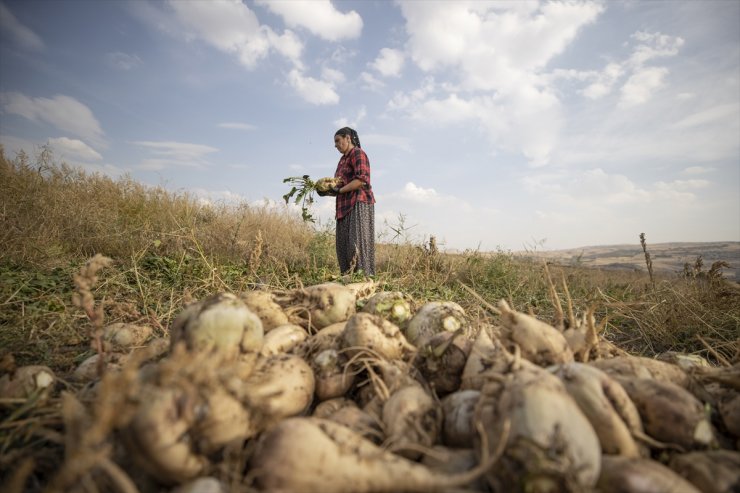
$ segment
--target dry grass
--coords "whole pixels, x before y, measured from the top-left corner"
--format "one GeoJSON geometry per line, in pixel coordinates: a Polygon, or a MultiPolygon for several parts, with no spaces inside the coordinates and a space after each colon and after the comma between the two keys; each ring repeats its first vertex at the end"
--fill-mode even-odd
{"type": "Polygon", "coordinates": [[[277,255],[289,265],[305,260],[304,252],[313,235],[311,230],[286,212],[253,207],[245,203],[236,206],[203,204],[187,193],[176,194],[159,187],[147,187],[126,177],[116,180],[101,175],[85,173],[62,164],[55,164],[49,150],[44,150],[33,162],[24,154],[11,161],[0,151],[1,217],[0,243],[5,246],[0,253],[0,261],[53,266],[102,253],[117,259],[140,257],[150,251],[163,256],[175,256],[185,251],[195,255],[212,255],[214,261],[231,261],[248,260],[258,235],[262,238],[262,256],[277,255]]]}
{"type": "MultiPolygon", "coordinates": [[[[259,285],[284,288],[339,279],[332,231],[312,229],[287,211],[253,207],[248,204],[205,206],[194,197],[141,185],[126,177],[117,180],[81,172],[55,162],[46,150],[33,161],[22,155],[12,161],[0,153],[0,200],[2,204],[0,235],[0,346],[12,351],[20,363],[45,362],[57,370],[67,371],[92,352],[88,344],[90,321],[72,305],[73,276],[89,257],[99,253],[114,259],[93,292],[108,323],[119,321],[150,324],[162,334],[186,301],[220,291],[241,291],[259,285]]],[[[663,277],[656,273],[654,281],[639,272],[603,270],[552,264],[551,271],[556,280],[563,278],[578,309],[596,308],[597,318],[609,317],[607,336],[644,355],[669,350],[709,353],[701,338],[730,360],[734,356],[740,324],[740,297],[717,274],[663,277]]],[[[555,316],[542,263],[507,252],[444,254],[427,245],[404,241],[377,245],[377,279],[387,289],[404,291],[420,301],[439,299],[455,300],[477,317],[491,316],[460,282],[493,304],[502,297],[521,310],[532,309],[546,320],[555,316]]]]}

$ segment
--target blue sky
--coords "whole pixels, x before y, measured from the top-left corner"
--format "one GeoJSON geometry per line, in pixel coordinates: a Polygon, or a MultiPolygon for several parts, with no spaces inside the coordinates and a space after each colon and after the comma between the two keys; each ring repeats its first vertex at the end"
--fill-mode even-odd
{"type": "MultiPolygon", "coordinates": [[[[203,0],[7,1],[0,2],[0,141],[11,156],[21,148],[32,154],[43,144],[51,145],[56,157],[74,166],[118,176],[127,173],[139,182],[197,194],[204,203],[224,201],[283,207],[284,177],[307,174],[315,178],[333,175],[339,156],[332,144],[335,130],[347,124],[356,128],[371,162],[378,232],[387,231],[403,214],[410,239],[420,241],[433,234],[444,249],[518,249],[535,246],[546,249],[637,242],[639,233],[646,232],[649,243],[676,241],[740,241],[740,1],[509,2],[505,1],[207,1],[203,0]]],[[[332,222],[333,200],[321,199],[314,208],[324,222],[332,222]]]]}

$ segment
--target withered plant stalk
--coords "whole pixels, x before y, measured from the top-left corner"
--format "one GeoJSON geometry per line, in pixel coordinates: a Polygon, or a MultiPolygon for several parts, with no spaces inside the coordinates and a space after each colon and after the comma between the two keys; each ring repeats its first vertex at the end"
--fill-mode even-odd
{"type": "Polygon", "coordinates": [[[646,240],[645,233],[640,233],[640,241],[645,257],[647,267],[649,274],[651,285],[655,287],[654,275],[652,262],[650,254],[647,250],[646,240]]]}
{"type": "Polygon", "coordinates": [[[98,271],[112,263],[111,259],[100,254],[96,254],[80,269],[79,273],[73,275],[73,279],[75,286],[75,291],[72,296],[73,304],[84,311],[91,323],[91,329],[89,335],[91,339],[91,344],[98,354],[98,374],[102,375],[104,368],[104,351],[102,342],[103,326],[104,319],[103,304],[101,303],[96,306],[94,296],[92,290],[98,279],[98,271]]]}

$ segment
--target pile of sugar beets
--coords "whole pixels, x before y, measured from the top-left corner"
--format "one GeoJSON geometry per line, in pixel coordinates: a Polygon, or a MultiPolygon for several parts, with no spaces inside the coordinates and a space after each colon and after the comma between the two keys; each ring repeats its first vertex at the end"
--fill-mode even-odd
{"type": "MultiPolygon", "coordinates": [[[[700,357],[671,353],[654,358],[632,356],[602,338],[592,311],[576,317],[570,307],[551,324],[511,308],[505,300],[488,307],[496,324],[471,319],[458,304],[439,300],[418,305],[401,292],[377,292],[375,283],[344,284],[328,283],[287,291],[256,290],[239,294],[219,293],[186,306],[169,328],[169,339],[152,339],[150,327],[119,323],[104,327],[105,352],[82,363],[68,379],[79,382],[76,391],[61,394],[66,456],[51,481],[50,491],[193,492],[263,491],[332,493],[464,491],[495,492],[740,492],[740,365],[713,367],[700,357]]],[[[58,393],[54,375],[47,367],[22,367],[0,378],[1,395],[21,397],[45,388],[58,393]]]]}

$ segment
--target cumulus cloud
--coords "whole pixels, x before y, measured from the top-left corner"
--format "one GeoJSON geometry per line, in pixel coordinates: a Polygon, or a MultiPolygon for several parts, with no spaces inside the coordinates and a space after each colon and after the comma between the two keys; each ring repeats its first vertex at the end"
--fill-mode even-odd
{"type": "Polygon", "coordinates": [[[196,36],[219,49],[226,52],[236,53],[243,64],[248,67],[254,67],[257,61],[267,55],[270,47],[266,29],[262,28],[254,12],[241,2],[227,2],[223,1],[205,2],[179,2],[173,1],[169,4],[174,10],[178,19],[186,26],[193,30],[192,36],[196,36]]]}
{"type": "Polygon", "coordinates": [[[404,55],[402,51],[388,48],[383,48],[376,59],[369,65],[376,70],[382,75],[386,77],[397,77],[400,75],[404,62],[404,55]]]}
{"type": "Polygon", "coordinates": [[[113,52],[105,54],[105,60],[108,65],[116,70],[127,71],[132,69],[142,64],[142,60],[138,55],[119,52],[113,52]]]}
{"type": "Polygon", "coordinates": [[[497,4],[493,2],[427,2],[403,1],[401,7],[409,37],[409,47],[412,59],[421,69],[430,71],[443,66],[459,67],[465,83],[472,88],[502,89],[520,80],[529,71],[543,67],[556,55],[561,53],[575,37],[581,27],[593,21],[603,10],[603,6],[597,3],[557,3],[531,4],[526,8],[521,8],[513,3],[497,4]],[[531,39],[537,39],[538,43],[530,43],[531,39]]]}
{"type": "Polygon", "coordinates": [[[59,138],[52,138],[48,141],[55,153],[55,155],[59,155],[63,159],[80,159],[86,161],[95,161],[102,160],[102,156],[92,148],[80,140],[76,139],[72,139],[65,137],[61,137],[59,138]]]}
{"type": "Polygon", "coordinates": [[[494,147],[522,153],[535,165],[547,164],[562,124],[561,103],[543,75],[545,67],[571,43],[584,26],[594,21],[605,8],[599,3],[545,3],[451,2],[422,2],[406,1],[400,3],[409,37],[407,49],[413,62],[426,72],[448,76],[454,74],[458,82],[430,89],[428,83],[416,93],[396,94],[388,106],[389,110],[404,110],[420,121],[427,121],[433,115],[437,123],[456,124],[465,121],[477,122],[485,131],[494,147]]]}
{"type": "Polygon", "coordinates": [[[668,73],[668,69],[661,67],[650,67],[643,68],[635,72],[626,82],[621,89],[621,94],[620,105],[625,106],[630,106],[645,103],[650,97],[653,92],[663,86],[665,77],[668,73]]]}
{"type": "Polygon", "coordinates": [[[638,67],[642,66],[647,62],[655,58],[666,57],[671,57],[677,55],[680,49],[684,44],[684,40],[680,37],[676,37],[657,32],[639,31],[630,36],[639,42],[629,60],[629,63],[638,67]]]}
{"type": "Polygon", "coordinates": [[[0,32],[2,36],[18,46],[29,51],[42,51],[45,47],[43,40],[29,28],[20,22],[5,4],[0,1],[0,32]]]}
{"type": "Polygon", "coordinates": [[[374,92],[378,92],[385,87],[385,83],[379,79],[369,72],[363,71],[360,75],[361,87],[366,90],[374,92]]]}
{"type": "Polygon", "coordinates": [[[404,187],[401,196],[406,199],[415,202],[427,204],[433,203],[440,200],[440,196],[436,190],[432,188],[424,188],[417,185],[412,182],[408,182],[404,187]]]}
{"type": "Polygon", "coordinates": [[[265,7],[275,14],[279,15],[290,28],[304,28],[318,37],[331,41],[337,41],[345,39],[354,39],[359,37],[363,26],[363,22],[359,14],[355,10],[345,13],[341,12],[328,0],[257,0],[256,4],[265,7]]]}
{"type": "MultiPolygon", "coordinates": [[[[357,129],[360,123],[364,120],[367,115],[367,111],[364,105],[360,107],[355,117],[342,117],[338,119],[333,122],[337,128],[341,128],[347,126],[357,129]]],[[[361,142],[365,142],[366,140],[364,135],[361,135],[361,142]]]]}
{"type": "Polygon", "coordinates": [[[51,98],[39,97],[35,98],[16,92],[0,93],[0,108],[5,113],[19,115],[37,123],[47,123],[65,132],[81,138],[96,145],[103,145],[103,131],[98,121],[91,110],[84,104],[70,96],[56,95],[51,98]]]}
{"type": "Polygon", "coordinates": [[[153,157],[144,159],[138,166],[139,169],[148,170],[159,170],[176,167],[204,167],[208,165],[207,156],[219,150],[217,148],[206,145],[173,141],[135,141],[133,144],[146,149],[152,153],[153,157]]]}
{"type": "Polygon", "coordinates": [[[269,54],[270,50],[274,50],[291,60],[295,65],[300,66],[300,58],[303,48],[302,42],[289,30],[280,35],[274,32],[269,26],[261,25],[255,13],[245,3],[225,0],[214,0],[207,2],[185,2],[171,0],[169,4],[181,24],[190,30],[190,37],[200,39],[222,51],[235,54],[242,65],[248,68],[254,68],[258,62],[269,54]]]}
{"type": "Polygon", "coordinates": [[[616,82],[624,73],[624,67],[619,63],[609,63],[602,72],[593,72],[593,81],[582,91],[583,95],[590,99],[599,99],[611,93],[616,82]]]}
{"type": "Polygon", "coordinates": [[[330,80],[322,80],[307,76],[301,71],[297,69],[292,69],[288,75],[288,82],[305,101],[315,105],[331,105],[339,102],[339,96],[335,89],[335,83],[330,80]]]}
{"type": "Polygon", "coordinates": [[[433,77],[426,77],[422,82],[418,88],[408,92],[397,91],[389,102],[388,105],[388,109],[392,111],[410,111],[422,104],[426,98],[435,93],[437,88],[433,77]]]}
{"type": "MultiPolygon", "coordinates": [[[[608,62],[603,69],[579,71],[575,70],[555,70],[547,78],[554,80],[562,79],[579,81],[588,84],[580,92],[586,97],[593,100],[602,98],[610,94],[622,83],[620,90],[621,96],[620,102],[624,107],[646,102],[654,90],[663,85],[665,77],[669,74],[667,67],[648,66],[648,62],[661,58],[674,57],[679,53],[685,41],[680,37],[672,36],[657,32],[638,31],[630,36],[630,41],[624,45],[631,46],[631,53],[621,60],[613,60],[608,62]]],[[[677,95],[678,99],[690,99],[694,95],[687,93],[677,95]]]]}
{"type": "Polygon", "coordinates": [[[341,83],[345,82],[346,78],[343,72],[339,70],[327,67],[322,67],[322,78],[327,81],[337,84],[341,84],[341,83]]]}
{"type": "MultiPolygon", "coordinates": [[[[286,75],[286,82],[304,100],[315,105],[331,105],[340,102],[336,86],[346,80],[341,71],[328,67],[323,67],[320,79],[309,75],[301,59],[305,45],[292,30],[285,30],[281,35],[265,24],[261,24],[254,11],[241,1],[215,0],[207,2],[186,2],[171,0],[169,3],[181,25],[187,28],[189,37],[202,40],[221,51],[234,54],[243,66],[252,69],[272,52],[279,53],[291,62],[292,67],[286,75]]],[[[284,18],[289,26],[304,27],[312,32],[321,31],[325,39],[341,39],[358,36],[363,23],[356,12],[342,13],[336,10],[330,2],[265,2],[261,4],[284,18]],[[305,17],[301,14],[310,11],[305,17]]]]}

